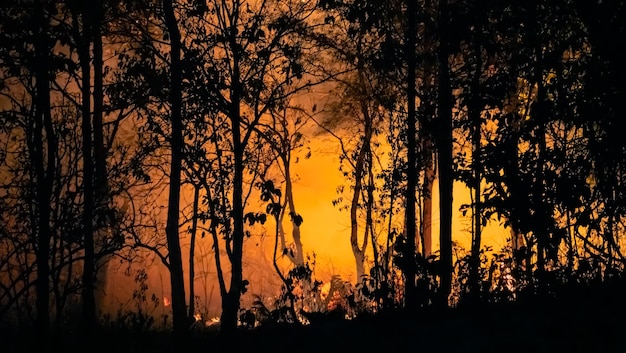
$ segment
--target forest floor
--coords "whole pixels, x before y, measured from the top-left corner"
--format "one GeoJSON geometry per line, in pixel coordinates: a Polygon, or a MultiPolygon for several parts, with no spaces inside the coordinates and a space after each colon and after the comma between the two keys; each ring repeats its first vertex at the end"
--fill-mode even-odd
{"type": "Polygon", "coordinates": [[[463,353],[564,353],[569,352],[602,353],[626,352],[626,292],[623,286],[618,287],[605,286],[600,289],[589,289],[569,295],[543,300],[535,298],[524,303],[494,304],[442,311],[431,310],[411,313],[403,311],[361,317],[348,321],[333,319],[323,320],[319,323],[305,326],[277,326],[238,331],[234,336],[225,337],[214,331],[195,331],[185,347],[172,349],[170,332],[136,332],[120,330],[101,330],[90,340],[68,333],[54,337],[46,343],[34,339],[27,333],[7,329],[0,331],[0,352],[7,353],[29,352],[104,352],[110,353],[231,352],[262,353],[355,352],[359,353],[378,352],[463,353]]]}

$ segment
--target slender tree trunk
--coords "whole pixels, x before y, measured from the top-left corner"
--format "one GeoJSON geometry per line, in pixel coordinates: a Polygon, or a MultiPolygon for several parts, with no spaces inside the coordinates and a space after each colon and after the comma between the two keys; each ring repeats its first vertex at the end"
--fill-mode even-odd
{"type": "MultiPolygon", "coordinates": [[[[423,189],[421,193],[420,231],[422,244],[422,254],[424,258],[428,258],[432,253],[432,215],[433,211],[432,202],[432,198],[434,194],[434,182],[437,177],[437,164],[434,151],[432,124],[429,120],[435,116],[436,102],[427,101],[423,101],[419,104],[423,106],[422,115],[418,115],[417,118],[424,117],[420,122],[421,141],[421,153],[425,161],[424,172],[423,189]]],[[[433,84],[435,73],[432,59],[428,56],[422,63],[422,70],[424,74],[423,80],[423,90],[431,93],[434,88],[433,84]]],[[[423,45],[426,51],[433,52],[435,47],[432,40],[427,40],[423,45]]],[[[425,36],[430,37],[434,36],[426,25],[425,36]]]]}
{"type": "Polygon", "coordinates": [[[573,233],[573,226],[570,216],[570,210],[565,210],[566,217],[567,233],[566,239],[567,251],[567,272],[568,278],[574,278],[574,263],[575,255],[574,255],[577,250],[574,248],[575,244],[575,237],[573,233]]]}
{"type": "Polygon", "coordinates": [[[32,157],[35,168],[35,186],[37,209],[37,230],[33,232],[36,236],[36,263],[37,267],[36,290],[36,320],[35,324],[38,335],[45,341],[48,337],[50,328],[49,301],[50,256],[49,251],[51,237],[50,218],[52,185],[56,167],[55,163],[56,141],[52,122],[50,102],[49,59],[50,53],[48,39],[48,20],[45,14],[45,7],[48,1],[40,0],[35,5],[35,32],[36,36],[35,51],[36,60],[35,65],[36,92],[35,103],[35,116],[32,157]],[[47,147],[44,152],[44,139],[47,147]]]}
{"type": "MultiPolygon", "coordinates": [[[[533,186],[533,207],[535,207],[535,219],[539,226],[535,228],[534,234],[537,247],[537,268],[539,291],[543,291],[544,287],[545,253],[546,246],[549,239],[549,227],[548,222],[551,217],[549,216],[544,197],[545,193],[545,166],[546,134],[544,122],[546,119],[545,112],[541,109],[536,109],[544,105],[543,72],[543,48],[541,44],[540,31],[541,23],[539,19],[540,13],[540,4],[531,6],[531,18],[538,20],[532,23],[533,29],[532,28],[534,49],[534,65],[532,73],[532,82],[537,85],[534,102],[530,105],[532,117],[536,124],[535,137],[537,140],[537,159],[535,173],[535,182],[533,186]]],[[[531,85],[530,92],[534,89],[531,85]]],[[[533,99],[530,95],[528,99],[533,99]]]]}
{"type": "Polygon", "coordinates": [[[83,222],[84,255],[82,279],[83,287],[81,292],[83,315],[83,326],[86,336],[90,335],[95,325],[95,308],[94,285],[95,261],[93,215],[94,217],[94,177],[92,145],[91,100],[91,57],[90,53],[91,35],[91,18],[85,14],[88,10],[84,9],[81,19],[79,23],[78,14],[74,14],[75,37],[78,44],[79,59],[81,68],[82,98],[81,106],[82,129],[83,185],[83,222]]]}
{"type": "Polygon", "coordinates": [[[367,236],[364,236],[362,248],[359,244],[358,239],[358,216],[357,212],[359,208],[359,202],[363,186],[362,179],[364,173],[366,149],[369,142],[371,127],[366,126],[363,145],[355,163],[355,181],[350,208],[351,231],[350,242],[352,251],[355,258],[356,266],[356,281],[357,283],[361,282],[365,274],[364,263],[365,250],[368,240],[367,236]]]}
{"type": "Polygon", "coordinates": [[[93,95],[93,140],[95,168],[96,191],[99,196],[97,201],[103,201],[108,192],[107,182],[106,150],[104,145],[103,116],[103,71],[104,67],[103,62],[103,54],[102,31],[101,32],[103,9],[101,0],[94,0],[92,5],[94,9],[92,15],[93,23],[93,27],[92,31],[93,35],[93,66],[94,70],[93,95]]]}
{"type": "MultiPolygon", "coordinates": [[[[392,176],[390,195],[389,198],[389,205],[387,210],[388,214],[387,232],[385,248],[385,255],[383,264],[384,266],[384,278],[387,282],[391,280],[389,276],[391,272],[390,269],[392,266],[391,262],[392,260],[392,242],[395,231],[393,227],[394,203],[396,196],[397,188],[393,181],[394,177],[392,176]]],[[[390,307],[393,299],[388,295],[385,298],[385,308],[390,307]]],[[[397,159],[397,154],[393,157],[394,161],[392,165],[397,165],[396,161],[397,159]]],[[[395,170],[391,173],[395,174],[395,170]]]]}
{"type": "MultiPolygon", "coordinates": [[[[295,312],[295,308],[294,304],[295,298],[293,294],[293,287],[292,282],[287,279],[283,274],[278,265],[277,260],[279,238],[280,226],[280,212],[278,213],[274,213],[275,227],[275,240],[274,244],[272,261],[275,271],[281,280],[286,291],[289,302],[288,310],[294,321],[293,323],[299,323],[295,312]]],[[[280,196],[277,202],[280,206],[280,196]]],[[[271,202],[274,202],[273,198],[271,202]]]]}
{"type": "Polygon", "coordinates": [[[379,290],[383,276],[383,270],[380,264],[379,249],[376,234],[374,227],[373,213],[374,209],[374,187],[375,183],[374,178],[374,172],[372,168],[372,159],[370,153],[370,158],[368,172],[368,179],[366,213],[366,228],[365,237],[369,236],[372,246],[374,270],[371,275],[371,279],[373,282],[376,290],[375,293],[376,304],[379,308],[385,297],[379,290]]]}
{"type": "Polygon", "coordinates": [[[453,190],[452,155],[452,103],[448,56],[448,7],[447,0],[439,0],[439,22],[438,30],[440,34],[440,40],[438,54],[439,71],[438,102],[438,128],[437,135],[440,205],[440,279],[440,306],[447,306],[452,283],[452,212],[453,190]]]}
{"type": "Polygon", "coordinates": [[[172,0],[163,0],[163,8],[167,29],[170,38],[171,48],[170,78],[171,82],[170,92],[171,113],[171,155],[170,182],[166,231],[171,288],[174,338],[177,344],[183,344],[188,328],[188,322],[186,314],[184,279],[179,233],[180,196],[182,155],[184,143],[183,139],[182,108],[182,90],[181,83],[182,79],[181,64],[181,47],[180,34],[174,12],[172,0]]]}
{"type": "Polygon", "coordinates": [[[475,28],[476,34],[473,39],[473,56],[475,60],[474,69],[471,85],[469,108],[469,118],[471,121],[473,136],[473,148],[472,155],[474,204],[473,217],[473,234],[471,248],[470,286],[471,296],[474,299],[479,299],[479,292],[481,288],[480,267],[481,229],[481,167],[481,131],[482,125],[480,99],[479,93],[480,87],[480,79],[482,72],[482,54],[480,42],[482,27],[479,23],[480,17],[476,16],[477,23],[475,28]]]}
{"type": "MultiPolygon", "coordinates": [[[[223,332],[229,334],[234,332],[237,327],[237,318],[240,305],[240,299],[243,287],[243,270],[242,265],[244,230],[244,220],[243,215],[244,211],[243,198],[243,161],[245,148],[241,134],[241,89],[239,66],[240,54],[235,31],[233,29],[229,39],[232,52],[233,74],[231,92],[230,117],[233,141],[233,188],[232,217],[233,221],[232,248],[229,253],[231,265],[231,278],[229,292],[222,300],[221,328],[223,332]]],[[[235,19],[231,19],[231,25],[235,28],[237,21],[237,13],[239,9],[235,4],[233,11],[235,19]]]]}
{"type": "Polygon", "coordinates": [[[216,217],[216,212],[214,199],[213,199],[210,185],[205,180],[201,180],[202,184],[206,192],[206,197],[208,201],[209,212],[211,223],[209,230],[212,237],[213,243],[214,256],[216,267],[217,278],[220,292],[220,298],[226,298],[227,294],[226,286],[225,282],[224,273],[221,262],[219,242],[218,231],[217,232],[218,227],[216,217]]]}
{"type": "Polygon", "coordinates": [[[293,196],[293,184],[291,178],[291,174],[290,163],[288,159],[283,161],[285,170],[285,196],[287,200],[287,204],[292,215],[291,223],[292,225],[292,237],[296,248],[296,252],[294,262],[295,265],[298,266],[304,265],[304,258],[303,247],[301,239],[300,224],[296,223],[295,216],[298,215],[296,211],[295,204],[293,196]]]}
{"type": "Polygon", "coordinates": [[[368,230],[365,234],[369,233],[370,239],[372,245],[373,253],[373,258],[374,266],[378,272],[380,271],[379,262],[379,252],[374,226],[373,212],[374,210],[374,186],[375,182],[374,177],[374,172],[372,168],[372,161],[370,155],[370,168],[368,168],[368,183],[367,192],[368,198],[366,208],[366,225],[368,230]]]}
{"type": "Polygon", "coordinates": [[[102,33],[103,13],[104,9],[101,0],[94,0],[90,8],[93,8],[92,16],[93,26],[92,30],[93,52],[92,64],[93,68],[93,111],[92,115],[93,129],[93,148],[95,169],[94,182],[94,192],[97,222],[95,235],[96,243],[95,273],[96,279],[94,296],[96,297],[96,314],[104,303],[106,285],[108,278],[107,264],[109,257],[105,254],[103,259],[98,253],[103,250],[110,251],[110,249],[98,249],[98,240],[110,233],[115,221],[108,211],[110,203],[106,157],[106,148],[104,144],[103,111],[103,77],[104,73],[102,33]]]}
{"type": "MultiPolygon", "coordinates": [[[[363,189],[363,180],[367,171],[372,168],[371,163],[371,143],[373,132],[373,123],[368,104],[362,97],[359,97],[360,101],[360,110],[364,123],[364,131],[362,144],[354,164],[354,185],[350,208],[350,215],[351,227],[350,242],[352,251],[355,258],[356,270],[356,283],[360,283],[364,279],[365,273],[365,268],[364,264],[365,258],[365,253],[369,239],[368,240],[367,231],[364,232],[363,242],[360,246],[358,239],[359,232],[358,221],[358,211],[360,207],[360,200],[363,189]]],[[[364,76],[365,74],[362,59],[359,56],[357,64],[359,90],[367,93],[364,76]]],[[[357,52],[360,53],[361,43],[360,38],[357,47],[357,52]]]]}
{"type": "Polygon", "coordinates": [[[407,6],[407,18],[408,22],[405,51],[407,67],[407,163],[407,181],[405,214],[406,234],[406,253],[402,255],[405,257],[408,264],[404,270],[405,284],[405,303],[407,308],[411,310],[416,308],[418,303],[417,290],[415,283],[416,277],[415,258],[417,234],[416,223],[416,196],[418,176],[417,165],[416,122],[416,58],[415,58],[417,19],[416,18],[416,0],[409,0],[407,6]]]}
{"type": "Polygon", "coordinates": [[[227,296],[223,298],[221,322],[222,330],[226,333],[233,333],[237,326],[237,317],[240,305],[240,300],[242,288],[243,274],[242,264],[244,231],[243,216],[243,147],[241,143],[240,128],[239,105],[238,103],[233,106],[231,119],[233,127],[234,151],[234,169],[233,200],[232,217],[234,222],[232,240],[231,271],[231,276],[230,287],[227,296]]]}
{"type": "Polygon", "coordinates": [[[190,243],[189,256],[189,296],[188,317],[193,318],[195,314],[195,287],[194,283],[195,277],[195,247],[197,228],[198,213],[199,201],[199,197],[200,185],[194,185],[193,207],[192,216],[192,223],[190,243]]]}
{"type": "MultiPolygon", "coordinates": [[[[213,196],[211,185],[209,185],[206,179],[202,179],[201,182],[205,190],[208,203],[209,211],[211,222],[209,230],[212,237],[215,263],[220,296],[222,308],[222,327],[224,327],[223,321],[224,319],[224,309],[227,304],[225,302],[228,298],[228,292],[225,279],[223,265],[222,267],[220,246],[218,232],[219,223],[218,219],[216,205],[223,209],[226,207],[226,192],[224,184],[221,182],[217,184],[217,195],[213,196]],[[217,202],[213,201],[215,200],[220,200],[217,202]]],[[[223,155],[217,139],[212,139],[217,156],[218,170],[223,170],[223,155]]],[[[228,244],[226,244],[226,249],[228,249],[228,244]]]]}
{"type": "Polygon", "coordinates": [[[282,162],[284,167],[285,185],[285,203],[284,207],[281,211],[279,221],[279,236],[281,240],[281,245],[285,248],[287,247],[283,223],[285,212],[288,210],[291,216],[292,232],[292,237],[295,247],[295,254],[288,253],[288,257],[295,266],[300,266],[304,265],[304,261],[303,246],[301,240],[300,223],[296,222],[296,216],[297,214],[293,197],[293,184],[291,179],[290,158],[287,156],[281,156],[282,162]]]}

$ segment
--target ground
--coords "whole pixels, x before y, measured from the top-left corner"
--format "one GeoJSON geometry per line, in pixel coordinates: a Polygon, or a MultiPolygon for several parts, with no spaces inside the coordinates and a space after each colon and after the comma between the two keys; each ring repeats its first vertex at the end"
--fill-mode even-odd
{"type": "Polygon", "coordinates": [[[535,298],[522,303],[484,305],[440,311],[435,310],[414,312],[400,311],[361,317],[348,322],[331,318],[305,327],[285,326],[263,326],[254,330],[241,330],[231,337],[225,337],[213,331],[195,331],[185,347],[172,348],[169,332],[133,332],[121,330],[101,330],[93,339],[87,340],[71,332],[55,336],[45,344],[25,333],[8,328],[0,333],[1,347],[0,352],[8,353],[27,352],[85,352],[85,344],[91,352],[123,353],[220,352],[304,353],[309,352],[359,352],[488,353],[564,353],[568,352],[611,353],[626,352],[626,304],[624,287],[605,286],[545,299],[535,298]]]}

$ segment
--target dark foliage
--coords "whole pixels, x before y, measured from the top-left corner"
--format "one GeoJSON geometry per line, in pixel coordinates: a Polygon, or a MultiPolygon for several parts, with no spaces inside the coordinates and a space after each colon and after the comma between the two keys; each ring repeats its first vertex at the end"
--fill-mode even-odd
{"type": "MultiPolygon", "coordinates": [[[[92,352],[146,353],[215,350],[226,350],[230,352],[305,352],[340,351],[379,352],[395,348],[441,352],[548,352],[552,353],[571,352],[623,352],[620,332],[626,328],[623,320],[613,320],[626,314],[626,304],[622,299],[626,293],[626,280],[617,279],[592,285],[573,285],[560,287],[557,295],[546,297],[532,297],[513,303],[498,303],[454,309],[422,309],[417,311],[395,310],[373,315],[363,315],[350,321],[342,320],[333,315],[321,316],[309,326],[280,325],[264,326],[251,330],[243,328],[227,336],[214,331],[196,331],[182,347],[173,347],[169,331],[150,331],[136,332],[118,328],[101,328],[88,344],[92,352]]],[[[42,349],[27,331],[19,331],[14,328],[4,328],[0,335],[5,353],[30,352],[41,352],[42,349]]],[[[62,331],[53,335],[48,351],[81,352],[83,343],[80,336],[70,331],[62,331]]]]}

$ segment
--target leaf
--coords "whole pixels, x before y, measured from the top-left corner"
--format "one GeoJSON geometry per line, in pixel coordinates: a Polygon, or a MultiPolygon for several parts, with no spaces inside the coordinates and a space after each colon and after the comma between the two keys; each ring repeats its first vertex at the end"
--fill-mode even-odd
{"type": "Polygon", "coordinates": [[[254,225],[256,219],[255,215],[251,212],[244,214],[244,223],[246,220],[248,221],[250,226],[254,225]]]}
{"type": "Polygon", "coordinates": [[[299,227],[302,223],[303,222],[303,218],[298,214],[296,214],[292,216],[293,221],[295,225],[299,227]]]}

